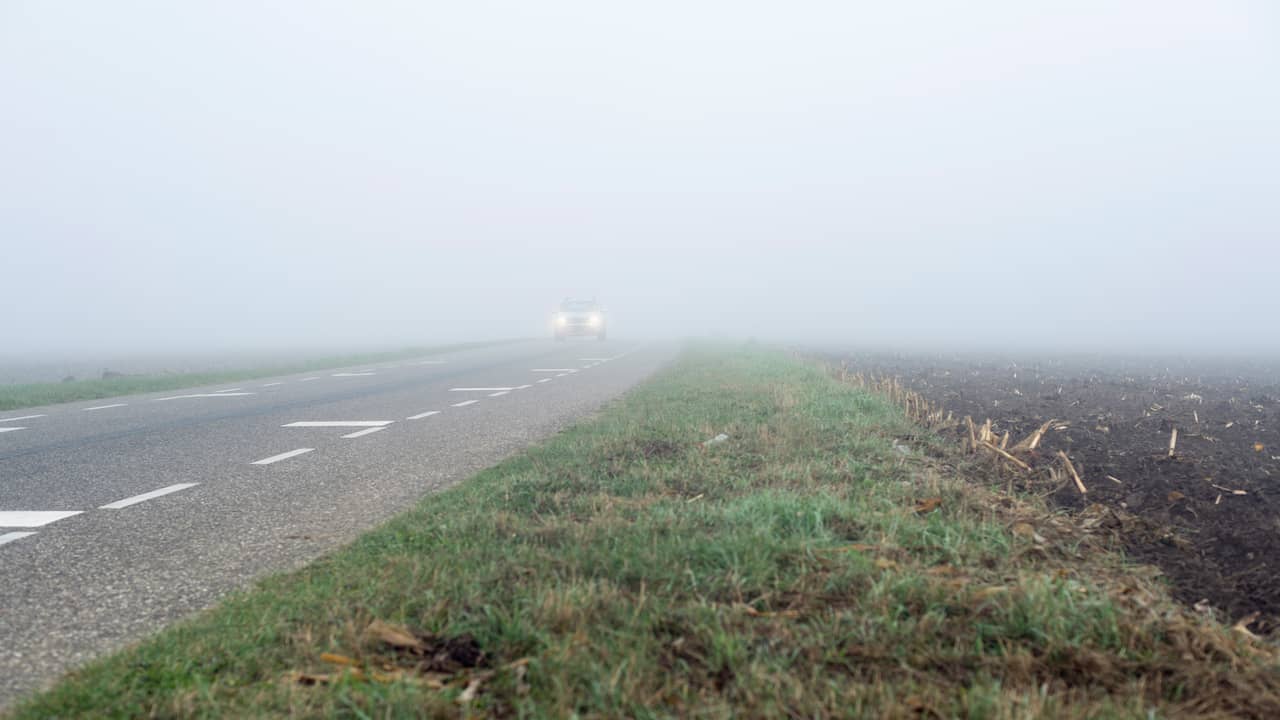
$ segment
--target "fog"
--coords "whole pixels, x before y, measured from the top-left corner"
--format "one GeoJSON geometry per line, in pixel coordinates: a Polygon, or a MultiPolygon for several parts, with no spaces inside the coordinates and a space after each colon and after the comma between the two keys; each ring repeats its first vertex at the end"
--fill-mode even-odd
{"type": "Polygon", "coordinates": [[[596,296],[609,310],[616,339],[704,335],[924,347],[1018,346],[1121,351],[1271,352],[1280,347],[1275,325],[1280,305],[1280,12],[1273,3],[1162,0],[1117,2],[564,2],[71,2],[7,0],[0,16],[0,355],[255,350],[388,345],[545,334],[548,314],[564,296],[596,296]]]}

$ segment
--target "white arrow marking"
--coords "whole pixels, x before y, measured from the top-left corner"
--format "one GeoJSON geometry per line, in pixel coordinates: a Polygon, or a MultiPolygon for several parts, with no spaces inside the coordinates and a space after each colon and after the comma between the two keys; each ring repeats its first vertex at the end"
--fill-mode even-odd
{"type": "Polygon", "coordinates": [[[190,394],[166,397],[154,399],[153,401],[164,401],[182,399],[207,398],[218,398],[235,397],[252,395],[255,393],[249,392],[222,392],[218,393],[206,393],[190,394]]]}
{"type": "Polygon", "coordinates": [[[284,425],[281,427],[350,427],[355,428],[382,427],[390,424],[395,421],[300,421],[284,425]]]}
{"type": "Polygon", "coordinates": [[[16,527],[27,528],[40,527],[81,513],[83,511],[0,511],[0,527],[16,527]]]}
{"type": "Polygon", "coordinates": [[[0,545],[2,545],[27,537],[38,534],[34,532],[8,532],[10,533],[0,534],[0,545]]]}
{"type": "Polygon", "coordinates": [[[302,448],[266,458],[252,463],[256,465],[269,465],[287,459],[313,451],[313,448],[302,448]]]}
{"type": "Polygon", "coordinates": [[[100,507],[100,509],[120,509],[152,499],[183,490],[198,485],[198,483],[182,483],[173,485],[153,491],[128,498],[105,505],[100,507]]]}
{"type": "Polygon", "coordinates": [[[372,427],[341,436],[345,439],[352,439],[380,431],[385,430],[386,426],[382,426],[378,427],[372,427]]]}

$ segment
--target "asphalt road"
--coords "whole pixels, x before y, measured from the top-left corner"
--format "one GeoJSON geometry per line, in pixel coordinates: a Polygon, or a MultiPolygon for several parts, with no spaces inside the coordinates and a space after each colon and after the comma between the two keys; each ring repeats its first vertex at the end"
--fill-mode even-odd
{"type": "Polygon", "coordinates": [[[553,433],[625,391],[673,357],[674,348],[623,343],[530,341],[400,362],[0,413],[0,707],[54,680],[69,668],[155,631],[268,573],[297,567],[411,505],[423,495],[446,487],[553,433]]]}

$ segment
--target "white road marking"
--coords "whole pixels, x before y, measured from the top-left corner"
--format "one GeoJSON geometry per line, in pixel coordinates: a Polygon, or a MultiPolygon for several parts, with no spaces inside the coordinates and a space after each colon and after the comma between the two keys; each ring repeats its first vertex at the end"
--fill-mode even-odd
{"type": "Polygon", "coordinates": [[[313,451],[315,448],[302,448],[283,453],[250,463],[257,465],[268,465],[313,451]]]}
{"type": "Polygon", "coordinates": [[[345,439],[352,439],[387,429],[385,425],[378,427],[371,427],[341,436],[345,439]]]}
{"type": "Polygon", "coordinates": [[[349,427],[356,428],[381,427],[392,424],[393,421],[300,421],[281,426],[286,428],[295,427],[349,427]]]}
{"type": "Polygon", "coordinates": [[[99,509],[120,509],[152,499],[183,490],[197,485],[200,483],[180,483],[146,493],[134,496],[102,506],[99,509]]]}
{"type": "Polygon", "coordinates": [[[478,402],[478,400],[468,400],[466,401],[460,402],[452,405],[452,407],[464,407],[478,402]]]}
{"type": "Polygon", "coordinates": [[[408,420],[416,420],[421,419],[432,416],[440,413],[440,411],[428,411],[406,418],[408,420]]]}
{"type": "Polygon", "coordinates": [[[559,374],[558,374],[554,377],[564,377],[569,375],[571,373],[561,373],[559,374]]]}
{"type": "Polygon", "coordinates": [[[579,358],[580,361],[597,363],[607,361],[609,358],[592,358],[579,358]]]}
{"type": "Polygon", "coordinates": [[[10,432],[23,430],[27,429],[24,427],[0,426],[0,433],[10,432]]]}
{"type": "Polygon", "coordinates": [[[524,384],[513,389],[517,390],[521,390],[530,388],[533,386],[530,384],[524,384]]]}
{"type": "Polygon", "coordinates": [[[626,352],[613,356],[610,360],[617,360],[635,353],[647,347],[647,344],[642,344],[626,352]]]}
{"type": "Polygon", "coordinates": [[[210,393],[203,393],[180,395],[153,399],[153,401],[164,401],[182,399],[207,398],[220,398],[246,396],[255,394],[251,392],[228,392],[210,393]]]}
{"type": "Polygon", "coordinates": [[[578,368],[538,368],[530,370],[531,372],[546,373],[573,373],[578,372],[578,368]]]}
{"type": "Polygon", "coordinates": [[[93,411],[126,406],[128,403],[114,403],[116,404],[111,404],[100,406],[85,408],[81,411],[93,411]]]}
{"type": "Polygon", "coordinates": [[[421,365],[426,365],[443,364],[448,361],[442,360],[424,360],[420,361],[414,364],[421,365]]]}
{"type": "Polygon", "coordinates": [[[29,528],[40,527],[81,513],[83,511],[0,511],[0,527],[12,527],[29,528]]]}
{"type": "Polygon", "coordinates": [[[0,423],[14,422],[31,419],[45,417],[48,415],[42,414],[35,415],[31,415],[7,418],[0,419],[0,423]]]}
{"type": "Polygon", "coordinates": [[[544,378],[537,381],[535,381],[539,384],[549,382],[553,379],[551,378],[544,378]]]}
{"type": "Polygon", "coordinates": [[[299,382],[304,382],[316,380],[321,379],[320,376],[310,376],[312,377],[308,377],[300,379],[299,382]]]}
{"type": "Polygon", "coordinates": [[[283,384],[283,382],[271,382],[273,383],[268,383],[261,386],[262,387],[269,387],[278,386],[283,384]]]}
{"type": "Polygon", "coordinates": [[[372,376],[377,373],[371,372],[343,372],[341,373],[336,373],[332,374],[332,377],[355,377],[372,376]]]}
{"type": "Polygon", "coordinates": [[[0,545],[2,545],[27,537],[38,534],[34,532],[8,532],[10,533],[0,534],[0,545]]]}
{"type": "Polygon", "coordinates": [[[222,390],[215,391],[215,394],[218,394],[232,392],[240,391],[244,388],[238,387],[230,388],[222,390]]]}
{"type": "Polygon", "coordinates": [[[516,389],[512,387],[461,387],[459,388],[451,388],[449,392],[485,392],[508,391],[516,389]]]}
{"type": "Polygon", "coordinates": [[[510,390],[504,390],[488,394],[488,397],[500,397],[509,394],[510,390]]]}

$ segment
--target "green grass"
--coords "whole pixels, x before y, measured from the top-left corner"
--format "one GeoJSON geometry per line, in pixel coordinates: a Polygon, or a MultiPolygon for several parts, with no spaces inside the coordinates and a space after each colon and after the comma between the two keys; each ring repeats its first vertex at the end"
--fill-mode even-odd
{"type": "Polygon", "coordinates": [[[13,717],[708,717],[1159,717],[1201,713],[1261,717],[1280,710],[1275,652],[1172,606],[1162,592],[1083,536],[1051,546],[1009,531],[1012,521],[1035,517],[1018,498],[1002,501],[948,469],[945,451],[889,403],[779,354],[748,348],[700,348],[596,417],[448,491],[425,498],[416,508],[301,571],[276,577],[131,649],[90,665],[17,709],[13,717]],[[485,654],[478,664],[398,651],[369,629],[374,620],[403,628],[435,647],[476,645],[485,654]],[[722,431],[731,439],[705,448],[700,442],[722,431]],[[936,510],[916,512],[925,498],[941,500],[936,510]]]}
{"type": "Polygon", "coordinates": [[[172,390],[204,385],[307,372],[340,367],[386,362],[497,344],[497,342],[476,342],[428,347],[413,347],[394,351],[322,357],[307,361],[222,371],[172,374],[134,375],[101,379],[76,380],[67,382],[0,385],[0,412],[17,409],[140,393],[172,390]]]}

